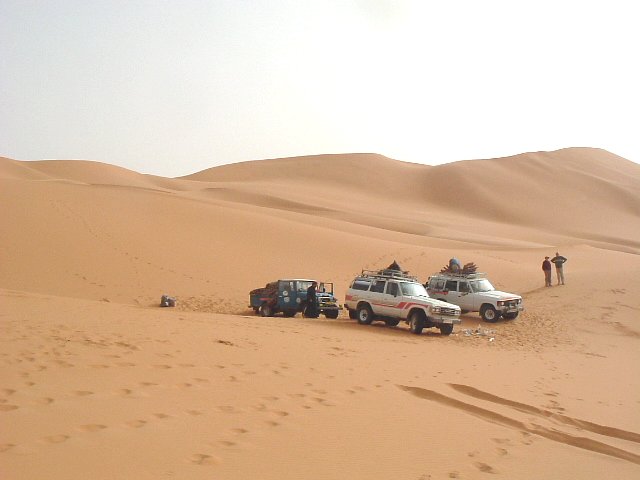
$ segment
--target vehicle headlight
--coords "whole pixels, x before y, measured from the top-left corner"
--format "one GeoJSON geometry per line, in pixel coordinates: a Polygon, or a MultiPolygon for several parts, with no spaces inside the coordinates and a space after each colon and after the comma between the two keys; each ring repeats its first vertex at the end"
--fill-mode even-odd
{"type": "Polygon", "coordinates": [[[503,301],[498,301],[497,303],[497,307],[498,305],[499,307],[504,305],[506,303],[503,301]]]}
{"type": "Polygon", "coordinates": [[[441,307],[439,306],[433,306],[435,307],[431,307],[433,308],[431,309],[433,313],[441,313],[441,307]]]}

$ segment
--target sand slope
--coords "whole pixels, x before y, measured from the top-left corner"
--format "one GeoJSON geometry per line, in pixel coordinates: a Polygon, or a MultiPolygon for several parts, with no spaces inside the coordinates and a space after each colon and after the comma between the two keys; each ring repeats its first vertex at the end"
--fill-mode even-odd
{"type": "Polygon", "coordinates": [[[406,163],[371,154],[327,155],[249,162],[218,167],[175,179],[146,175],[110,165],[86,161],[17,161],[0,157],[0,200],[4,208],[0,224],[0,472],[3,479],[312,478],[508,478],[637,478],[640,473],[640,323],[640,166],[603,150],[580,148],[431,167],[406,163]],[[424,280],[454,256],[479,264],[498,288],[523,293],[527,310],[515,321],[484,325],[476,314],[468,314],[450,338],[431,332],[413,337],[404,326],[359,326],[343,314],[338,320],[255,317],[247,307],[248,291],[280,277],[310,277],[334,282],[340,300],[352,276],[363,268],[380,268],[395,260],[424,280]],[[566,286],[544,289],[540,261],[558,250],[569,258],[566,286]],[[178,296],[178,309],[159,309],[157,305],[163,292],[178,296]]]}
{"type": "Polygon", "coordinates": [[[408,164],[374,155],[335,155],[251,162],[214,168],[182,179],[164,179],[94,162],[20,162],[4,159],[0,162],[1,196],[8,213],[3,222],[2,248],[6,259],[0,280],[4,287],[70,296],[142,304],[153,303],[162,291],[182,296],[213,296],[222,300],[215,311],[241,311],[248,290],[278,276],[314,276],[344,284],[354,272],[399,258],[409,262],[433,248],[446,249],[405,267],[426,278],[449,258],[451,249],[544,247],[548,245],[589,245],[634,253],[640,252],[640,166],[600,150],[570,149],[556,152],[523,155],[504,159],[464,162],[436,167],[408,164]],[[327,261],[303,261],[318,254],[327,261]]]}

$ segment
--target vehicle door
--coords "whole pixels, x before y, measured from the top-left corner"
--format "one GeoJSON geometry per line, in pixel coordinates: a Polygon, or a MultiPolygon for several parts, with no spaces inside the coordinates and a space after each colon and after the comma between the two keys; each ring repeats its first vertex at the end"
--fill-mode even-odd
{"type": "Polygon", "coordinates": [[[460,280],[458,283],[458,301],[457,305],[463,310],[474,311],[474,296],[472,292],[471,287],[468,281],[464,280],[460,280]]]}
{"type": "Polygon", "coordinates": [[[389,307],[388,306],[387,295],[385,294],[386,280],[376,279],[372,282],[369,292],[370,303],[372,307],[375,314],[382,315],[387,315],[389,307]]]}
{"type": "Polygon", "coordinates": [[[458,280],[446,280],[444,292],[445,293],[444,300],[454,304],[460,306],[460,295],[458,291],[458,280]]]}
{"type": "Polygon", "coordinates": [[[393,281],[389,281],[387,284],[384,297],[385,309],[385,315],[396,317],[400,315],[400,309],[398,306],[401,300],[401,294],[399,286],[397,282],[393,281]]]}
{"type": "Polygon", "coordinates": [[[293,309],[297,308],[296,299],[296,286],[294,281],[285,281],[281,280],[278,284],[278,309],[293,309]]]}

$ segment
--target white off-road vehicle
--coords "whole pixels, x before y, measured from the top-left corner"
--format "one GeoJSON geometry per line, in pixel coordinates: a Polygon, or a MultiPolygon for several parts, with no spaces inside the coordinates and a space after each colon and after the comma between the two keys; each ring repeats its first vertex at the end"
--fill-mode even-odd
{"type": "Polygon", "coordinates": [[[387,326],[397,326],[400,321],[405,321],[409,326],[411,333],[420,334],[424,328],[437,327],[443,335],[450,335],[453,330],[453,325],[461,322],[459,317],[461,310],[458,306],[429,297],[425,287],[415,278],[403,272],[387,269],[378,271],[364,271],[353,280],[346,294],[344,306],[348,309],[350,318],[355,319],[361,324],[369,324],[377,320],[384,321],[387,326]]]}
{"type": "Polygon", "coordinates": [[[483,273],[462,274],[446,273],[440,273],[430,277],[425,285],[430,296],[459,306],[463,313],[472,312],[479,312],[484,321],[493,322],[497,321],[501,316],[509,320],[514,320],[523,309],[522,296],[496,290],[483,273]]]}

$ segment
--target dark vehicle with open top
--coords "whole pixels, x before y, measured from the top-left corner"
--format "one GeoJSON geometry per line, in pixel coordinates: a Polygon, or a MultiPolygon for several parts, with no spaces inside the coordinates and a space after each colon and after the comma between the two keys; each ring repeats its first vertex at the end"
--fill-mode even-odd
{"type": "Polygon", "coordinates": [[[264,317],[269,317],[279,313],[286,317],[292,317],[300,312],[304,312],[307,305],[307,290],[315,281],[318,286],[316,292],[317,311],[329,318],[334,319],[338,318],[340,307],[334,295],[333,283],[327,282],[319,282],[309,279],[281,279],[267,284],[264,288],[253,289],[250,293],[250,302],[249,307],[264,317]]]}

